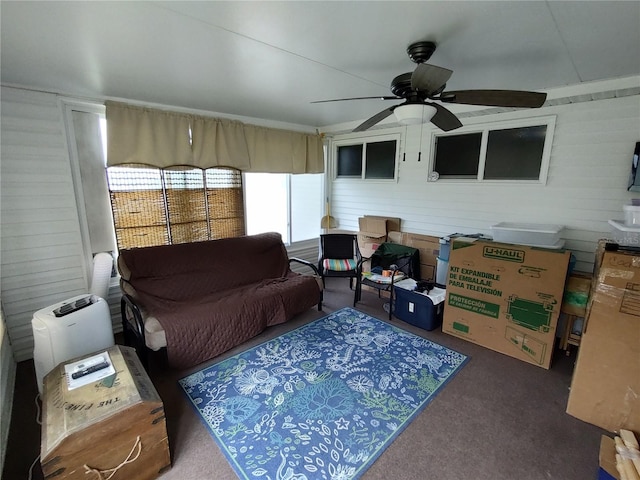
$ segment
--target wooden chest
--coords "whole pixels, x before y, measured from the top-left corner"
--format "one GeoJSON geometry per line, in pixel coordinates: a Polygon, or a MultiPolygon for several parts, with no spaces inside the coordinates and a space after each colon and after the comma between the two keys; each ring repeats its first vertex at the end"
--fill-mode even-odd
{"type": "Polygon", "coordinates": [[[63,363],[57,367],[44,378],[43,397],[41,464],[44,477],[54,479],[75,479],[92,480],[102,478],[114,480],[152,480],[171,466],[163,403],[132,348],[117,345],[107,350],[116,372],[114,376],[69,391],[63,363]]]}

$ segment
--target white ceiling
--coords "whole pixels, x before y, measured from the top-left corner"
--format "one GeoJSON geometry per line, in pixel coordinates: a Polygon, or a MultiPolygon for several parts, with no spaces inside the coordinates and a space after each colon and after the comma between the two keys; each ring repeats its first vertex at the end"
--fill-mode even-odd
{"type": "Polygon", "coordinates": [[[416,68],[406,54],[406,46],[418,40],[432,40],[439,45],[429,63],[454,70],[446,89],[498,88],[541,91],[584,82],[640,75],[640,1],[501,1],[327,2],[296,1],[164,2],[157,1],[123,2],[16,2],[3,0],[0,4],[1,30],[0,70],[2,84],[20,85],[94,99],[115,98],[273,120],[318,127],[366,118],[393,104],[375,99],[311,105],[314,100],[361,96],[390,95],[389,86],[393,77],[416,68]]]}

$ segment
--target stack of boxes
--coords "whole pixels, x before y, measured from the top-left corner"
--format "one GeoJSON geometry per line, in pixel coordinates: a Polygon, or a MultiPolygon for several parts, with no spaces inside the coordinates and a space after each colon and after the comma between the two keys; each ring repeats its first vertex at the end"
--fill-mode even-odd
{"type": "Polygon", "coordinates": [[[365,216],[358,219],[359,224],[358,243],[359,248],[363,257],[368,258],[373,254],[380,244],[386,242],[389,235],[400,231],[400,219],[387,217],[375,216],[365,216]]]}
{"type": "MultiPolygon", "coordinates": [[[[391,217],[371,216],[359,217],[358,243],[363,257],[370,257],[380,244],[384,242],[396,243],[415,248],[419,250],[420,262],[420,280],[435,281],[437,261],[440,247],[440,239],[437,237],[412,233],[401,232],[400,219],[391,217]]],[[[366,264],[363,270],[367,271],[366,264]]]]}

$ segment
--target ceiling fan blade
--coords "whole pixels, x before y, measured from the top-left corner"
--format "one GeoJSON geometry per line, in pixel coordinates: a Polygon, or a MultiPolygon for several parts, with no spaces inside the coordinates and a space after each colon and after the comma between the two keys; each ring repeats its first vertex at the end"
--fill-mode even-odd
{"type": "Polygon", "coordinates": [[[386,109],[378,113],[367,120],[355,128],[352,132],[359,132],[364,131],[391,115],[396,107],[397,106],[393,106],[386,109]]]}
{"type": "Polygon", "coordinates": [[[454,114],[444,107],[438,104],[434,103],[427,103],[427,104],[435,107],[437,111],[435,115],[431,118],[431,122],[437,127],[446,132],[462,127],[462,124],[459,120],[454,114]]]}
{"type": "Polygon", "coordinates": [[[453,71],[445,68],[423,63],[419,64],[411,76],[411,85],[412,89],[424,92],[431,94],[437,91],[443,87],[452,75],[453,71]]]}
{"type": "Polygon", "coordinates": [[[542,106],[546,99],[546,93],[542,93],[526,91],[506,90],[461,90],[459,91],[448,91],[441,94],[439,100],[450,103],[507,107],[538,108],[542,106]]]}
{"type": "Polygon", "coordinates": [[[309,103],[323,103],[343,101],[352,100],[376,99],[383,100],[402,100],[402,97],[390,96],[373,96],[369,97],[357,97],[349,98],[333,99],[329,100],[313,101],[309,103]]]}

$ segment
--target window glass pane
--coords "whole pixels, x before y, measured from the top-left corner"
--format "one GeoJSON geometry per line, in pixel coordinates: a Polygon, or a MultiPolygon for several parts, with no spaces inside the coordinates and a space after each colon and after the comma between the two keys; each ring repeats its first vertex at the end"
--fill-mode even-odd
{"type": "Polygon", "coordinates": [[[341,146],[337,147],[337,176],[356,176],[360,177],[362,174],[362,157],[363,147],[362,143],[357,145],[341,146]]]}
{"type": "Polygon", "coordinates": [[[245,193],[247,234],[251,235],[268,232],[279,232],[284,242],[289,244],[288,231],[288,199],[287,174],[253,173],[245,173],[245,193]]]}
{"type": "Polygon", "coordinates": [[[117,167],[109,167],[108,172],[108,185],[110,191],[124,191],[147,190],[155,189],[162,190],[162,182],[160,169],[154,168],[134,168],[115,166],[117,167]]]}
{"type": "Polygon", "coordinates": [[[484,177],[486,179],[512,179],[535,180],[539,178],[546,132],[546,125],[489,131],[484,177]]]}
{"type": "Polygon", "coordinates": [[[291,241],[295,242],[314,238],[318,237],[323,209],[322,195],[324,174],[297,174],[291,176],[290,186],[291,190],[291,241]]]}
{"type": "Polygon", "coordinates": [[[388,141],[368,143],[366,147],[366,163],[365,178],[372,179],[393,179],[395,175],[396,140],[388,141]]]}
{"type": "Polygon", "coordinates": [[[434,170],[439,173],[441,177],[446,176],[455,176],[459,178],[464,178],[468,177],[473,178],[477,177],[481,143],[482,137],[482,132],[468,134],[436,137],[436,148],[434,170]]]}

